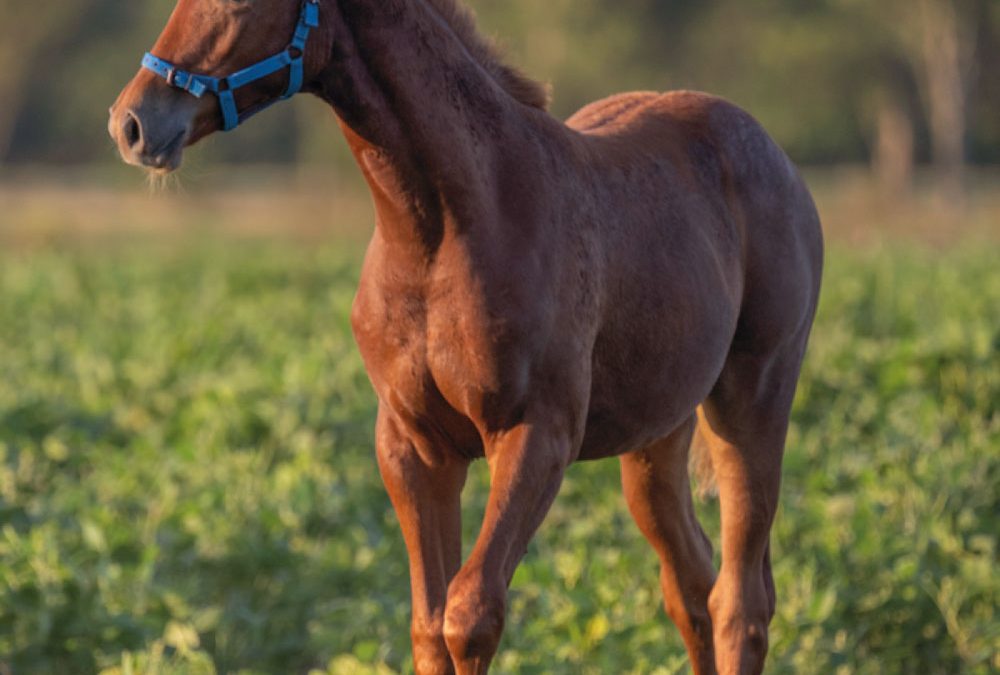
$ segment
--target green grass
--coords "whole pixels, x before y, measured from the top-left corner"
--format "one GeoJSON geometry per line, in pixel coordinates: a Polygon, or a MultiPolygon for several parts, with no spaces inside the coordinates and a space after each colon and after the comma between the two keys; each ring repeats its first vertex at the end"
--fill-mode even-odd
{"type": "MultiPolygon", "coordinates": [[[[141,243],[67,253],[51,246],[0,253],[0,673],[182,673],[409,672],[407,566],[393,513],[380,485],[372,450],[374,401],[350,333],[348,314],[357,275],[357,246],[222,241],[207,245],[141,243]]],[[[995,246],[964,247],[942,255],[898,245],[865,254],[838,248],[831,255],[823,304],[795,411],[774,545],[779,608],[773,627],[771,673],[988,673],[1000,668],[1000,575],[996,574],[1000,525],[1000,277],[995,246]]],[[[654,556],[633,526],[620,499],[616,461],[576,466],[513,584],[508,627],[495,669],[501,673],[686,673],[686,656],[676,632],[661,610],[654,556]]],[[[485,496],[485,467],[477,466],[468,496],[466,535],[471,540],[485,496]]],[[[701,507],[710,534],[718,533],[715,503],[701,507]]]]}

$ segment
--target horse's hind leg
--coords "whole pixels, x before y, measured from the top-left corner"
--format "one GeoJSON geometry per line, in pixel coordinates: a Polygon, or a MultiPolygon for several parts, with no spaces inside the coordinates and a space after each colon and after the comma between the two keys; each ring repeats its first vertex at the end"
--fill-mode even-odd
{"type": "Polygon", "coordinates": [[[801,362],[802,348],[794,347],[783,353],[764,355],[742,352],[734,348],[717,386],[700,411],[700,432],[708,443],[719,489],[722,518],[722,564],[718,580],[710,596],[709,605],[712,618],[717,667],[720,675],[742,675],[762,672],[768,647],[768,627],[775,610],[774,582],[771,574],[769,549],[770,531],[778,504],[781,465],[790,411],[801,362]]]}
{"type": "Polygon", "coordinates": [[[626,500],[639,527],[656,551],[661,561],[661,584],[667,611],[682,634],[690,656],[694,674],[701,675],[715,672],[711,623],[707,603],[715,578],[711,546],[695,516],[689,483],[687,463],[695,422],[694,417],[671,435],[646,448],[621,457],[622,479],[626,500]]]}

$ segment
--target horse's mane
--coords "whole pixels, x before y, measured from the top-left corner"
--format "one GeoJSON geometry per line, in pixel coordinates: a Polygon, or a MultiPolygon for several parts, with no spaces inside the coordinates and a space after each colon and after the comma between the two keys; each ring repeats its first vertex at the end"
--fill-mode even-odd
{"type": "Polygon", "coordinates": [[[474,12],[459,0],[423,0],[432,7],[451,28],[468,51],[508,94],[525,105],[543,109],[547,108],[549,101],[549,92],[548,87],[532,79],[516,68],[503,62],[500,50],[494,41],[484,36],[477,28],[474,12]]]}

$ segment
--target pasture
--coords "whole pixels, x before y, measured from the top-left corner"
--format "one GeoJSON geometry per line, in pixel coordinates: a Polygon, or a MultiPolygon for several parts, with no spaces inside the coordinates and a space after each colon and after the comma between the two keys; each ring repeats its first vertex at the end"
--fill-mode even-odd
{"type": "MultiPolygon", "coordinates": [[[[410,673],[406,553],[371,450],[374,400],[350,333],[348,316],[370,218],[365,197],[339,196],[296,183],[276,187],[261,177],[260,186],[233,193],[149,197],[138,189],[93,191],[5,184],[0,227],[0,673],[410,673]]],[[[779,600],[768,671],[776,673],[988,673],[1000,670],[1000,577],[996,572],[1000,524],[1000,278],[995,209],[971,203],[972,232],[940,231],[919,203],[910,214],[849,210],[851,188],[819,178],[821,207],[833,230],[823,300],[795,409],[773,544],[779,600]],[[873,212],[885,219],[880,225],[861,226],[873,212]]],[[[655,556],[630,520],[621,497],[617,461],[575,466],[512,586],[508,626],[495,669],[499,673],[686,673],[684,645],[661,609],[655,556]]],[[[486,466],[477,464],[467,491],[466,545],[470,545],[486,493],[486,466]]],[[[699,507],[710,536],[719,531],[714,501],[699,507]]]]}

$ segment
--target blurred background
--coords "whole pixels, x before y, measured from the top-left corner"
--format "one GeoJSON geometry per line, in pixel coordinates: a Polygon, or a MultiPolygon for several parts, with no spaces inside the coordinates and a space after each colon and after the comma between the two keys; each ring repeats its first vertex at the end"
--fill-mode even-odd
{"type": "MultiPolygon", "coordinates": [[[[328,107],[303,95],[191,150],[179,176],[153,190],[135,169],[121,166],[106,130],[107,109],[167,20],[173,0],[0,2],[0,673],[409,673],[407,568],[395,521],[379,482],[371,448],[374,401],[350,335],[348,313],[372,217],[368,197],[328,107]]],[[[997,558],[1000,491],[1000,1],[977,0],[474,0],[483,30],[499,37],[511,60],[554,88],[553,113],[564,118],[589,101],[627,89],[699,89],[726,96],[754,114],[803,168],[817,198],[831,246],[825,294],[793,421],[774,553],[780,599],[769,668],[776,673],[991,673],[1000,670],[997,558]]],[[[655,558],[631,524],[620,498],[614,462],[575,468],[511,591],[511,614],[497,673],[681,673],[689,668],[680,640],[660,609],[655,558]]],[[[465,539],[473,538],[489,478],[481,466],[470,480],[465,539]]],[[[711,500],[699,506],[709,534],[718,534],[717,506],[711,500]]]]}
{"type": "MultiPolygon", "coordinates": [[[[554,0],[550,2],[475,0],[483,29],[499,37],[513,61],[555,88],[553,113],[564,118],[587,102],[626,89],[699,89],[726,96],[758,117],[796,161],[811,171],[831,229],[854,237],[898,228],[951,239],[955,228],[984,230],[998,175],[990,168],[1000,161],[1000,31],[1000,7],[995,0],[756,0],[747,3],[734,0],[554,0]],[[863,216],[879,209],[876,222],[863,216]]],[[[86,187],[135,187],[141,177],[121,166],[105,132],[106,110],[164,24],[173,3],[169,0],[125,4],[108,0],[68,0],[39,7],[3,0],[0,51],[0,187],[8,200],[13,184],[28,189],[57,184],[79,191],[86,187]]],[[[214,137],[189,154],[181,185],[189,191],[236,189],[250,177],[267,183],[318,178],[323,185],[337,184],[336,197],[359,193],[357,173],[325,105],[301,96],[242,127],[239,134],[214,137]]],[[[319,223],[327,233],[338,223],[319,223]]],[[[79,216],[101,221],[99,212],[79,216]]],[[[54,206],[58,195],[45,193],[54,206]]]]}

